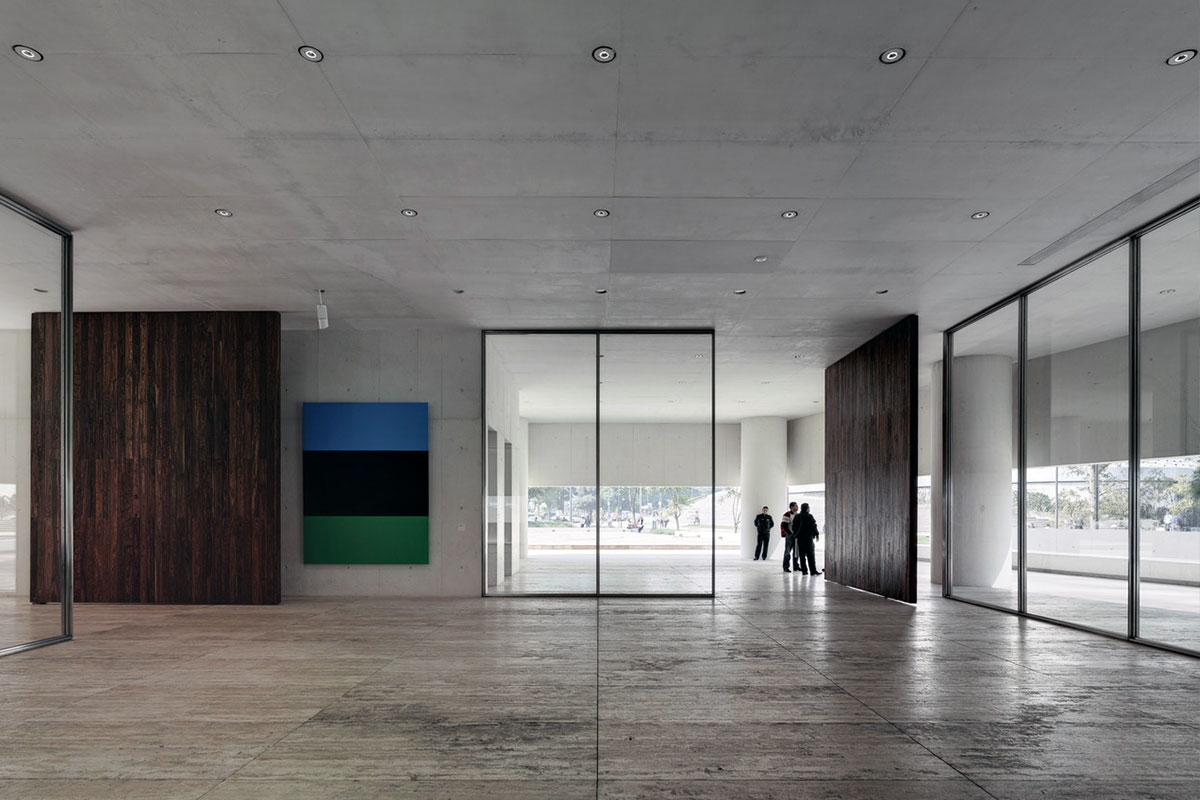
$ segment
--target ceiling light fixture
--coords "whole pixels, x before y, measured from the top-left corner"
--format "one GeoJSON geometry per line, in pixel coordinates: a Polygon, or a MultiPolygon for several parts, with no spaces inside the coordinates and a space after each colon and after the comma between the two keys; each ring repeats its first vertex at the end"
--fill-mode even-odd
{"type": "Polygon", "coordinates": [[[595,217],[601,218],[605,218],[610,216],[610,211],[606,209],[601,208],[597,209],[593,212],[595,217]]]}
{"type": "Polygon", "coordinates": [[[601,295],[607,294],[608,289],[604,288],[599,288],[594,290],[596,294],[601,295]]]}
{"type": "Polygon", "coordinates": [[[43,55],[37,50],[27,46],[18,44],[13,46],[12,49],[17,55],[27,60],[35,62],[39,62],[43,60],[43,55]]]}
{"type": "Polygon", "coordinates": [[[319,330],[323,330],[329,327],[327,306],[324,304],[323,297],[324,289],[318,289],[318,304],[316,305],[317,325],[319,330]]]}
{"type": "Polygon", "coordinates": [[[887,294],[889,290],[887,289],[881,289],[879,290],[875,290],[875,294],[880,295],[887,294]]]}
{"type": "Polygon", "coordinates": [[[891,48],[881,53],[879,57],[880,62],[887,64],[893,64],[898,62],[904,58],[906,54],[905,48],[891,48]]]}
{"type": "Polygon", "coordinates": [[[795,359],[800,360],[798,359],[802,359],[806,356],[799,354],[795,354],[792,356],[794,360],[795,359]]]}
{"type": "Polygon", "coordinates": [[[324,57],[323,52],[314,47],[305,45],[298,48],[299,54],[306,60],[315,63],[321,62],[324,57]]]}
{"type": "Polygon", "coordinates": [[[1186,49],[1176,53],[1166,60],[1166,64],[1174,66],[1183,64],[1192,60],[1197,54],[1197,49],[1186,49]]]}
{"type": "Polygon", "coordinates": [[[765,263],[769,258],[765,255],[760,255],[753,258],[754,262],[759,263],[765,263]]]}
{"type": "Polygon", "coordinates": [[[616,50],[609,46],[598,46],[592,52],[593,59],[600,63],[608,63],[614,60],[616,55],[616,50]]]}
{"type": "Polygon", "coordinates": [[[693,356],[696,359],[701,359],[704,357],[703,354],[697,354],[693,356]]]}
{"type": "Polygon", "coordinates": [[[48,293],[48,290],[41,288],[34,287],[34,291],[38,293],[48,293]]]}
{"type": "Polygon", "coordinates": [[[409,218],[416,217],[419,213],[414,209],[409,208],[405,208],[400,211],[401,215],[409,218]]]}
{"type": "Polygon", "coordinates": [[[986,218],[990,216],[990,212],[986,211],[977,211],[970,215],[970,218],[974,220],[980,220],[986,218]]]}
{"type": "Polygon", "coordinates": [[[1159,291],[1159,295],[1168,295],[1173,294],[1177,290],[1170,288],[1159,291]]]}
{"type": "Polygon", "coordinates": [[[798,212],[795,210],[786,210],[781,213],[781,217],[785,219],[793,219],[798,216],[798,212]]]}
{"type": "Polygon", "coordinates": [[[736,289],[732,291],[736,295],[745,295],[747,290],[743,289],[736,289]]]}
{"type": "Polygon", "coordinates": [[[221,217],[226,218],[230,218],[233,216],[233,212],[227,209],[223,208],[214,209],[214,213],[221,217]]]}

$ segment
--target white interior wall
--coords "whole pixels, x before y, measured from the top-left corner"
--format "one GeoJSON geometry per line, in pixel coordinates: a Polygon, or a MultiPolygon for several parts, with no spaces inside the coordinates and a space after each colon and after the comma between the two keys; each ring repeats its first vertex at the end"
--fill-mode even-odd
{"type": "Polygon", "coordinates": [[[497,432],[498,447],[497,460],[497,485],[502,497],[498,510],[497,574],[501,576],[518,572],[525,552],[520,543],[527,539],[527,494],[528,482],[526,476],[527,426],[520,416],[519,394],[516,383],[497,350],[493,340],[488,340],[486,403],[487,425],[497,432]],[[513,546],[511,550],[512,564],[507,564],[503,546],[504,526],[505,521],[511,522],[513,546]],[[511,485],[503,485],[506,472],[505,442],[512,445],[511,485]]]}
{"type": "MultiPolygon", "coordinates": [[[[17,496],[15,590],[18,595],[28,596],[30,567],[29,554],[30,531],[31,397],[31,335],[29,330],[1,330],[0,335],[0,483],[17,484],[17,496]]],[[[9,587],[0,587],[0,592],[6,592],[9,587]]]]}
{"type": "MultiPolygon", "coordinates": [[[[708,486],[712,480],[710,443],[712,436],[711,426],[701,423],[606,423],[601,426],[601,482],[613,486],[708,486]]],[[[528,423],[528,486],[596,485],[595,423],[528,423]]],[[[716,486],[740,486],[740,424],[717,424],[716,429],[716,486]]]]}
{"type": "Polygon", "coordinates": [[[824,483],[825,479],[825,414],[821,413],[788,421],[788,485],[798,485],[824,483]]]}
{"type": "Polygon", "coordinates": [[[478,487],[481,470],[481,435],[480,336],[477,330],[431,327],[400,328],[381,333],[334,329],[282,332],[281,414],[282,420],[282,578],[284,595],[338,595],[477,596],[480,592],[481,499],[478,487]],[[306,401],[429,402],[430,421],[430,563],[426,565],[305,565],[303,559],[302,461],[301,403],[306,401]]]}

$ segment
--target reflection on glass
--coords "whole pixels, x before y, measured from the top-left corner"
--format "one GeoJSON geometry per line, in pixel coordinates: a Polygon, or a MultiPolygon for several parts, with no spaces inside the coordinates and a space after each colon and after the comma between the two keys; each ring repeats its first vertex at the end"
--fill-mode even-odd
{"type": "MultiPolygon", "coordinates": [[[[32,475],[58,466],[57,450],[37,451],[36,457],[53,461],[34,463],[35,450],[32,446],[32,365],[34,357],[33,314],[60,311],[61,238],[4,207],[0,208],[0,649],[57,636],[63,632],[60,603],[31,603],[31,530],[37,525],[40,535],[48,537],[57,560],[62,529],[55,514],[60,500],[59,496],[37,498],[49,513],[38,520],[33,517],[32,475]]],[[[57,417],[58,408],[49,410],[57,417]]]]}
{"type": "Polygon", "coordinates": [[[1124,634],[1128,625],[1129,435],[1128,248],[1122,247],[1028,295],[1027,433],[1027,519],[1028,611],[1032,613],[1124,634]]]}
{"type": "Polygon", "coordinates": [[[518,335],[492,334],[486,338],[487,407],[486,498],[487,594],[595,593],[596,589],[596,460],[595,437],[596,382],[596,336],[592,334],[554,334],[518,335]]]}
{"type": "Polygon", "coordinates": [[[1141,243],[1140,371],[1139,478],[1140,579],[1139,594],[1139,636],[1200,651],[1200,212],[1194,211],[1144,236],[1141,243]]]}
{"type": "Polygon", "coordinates": [[[1018,606],[1017,505],[1018,452],[1015,445],[1019,410],[1014,389],[1017,383],[1019,323],[1019,309],[1014,302],[954,333],[951,394],[951,462],[954,473],[951,495],[952,567],[951,583],[953,595],[1016,610],[1018,606]]]}
{"type": "Polygon", "coordinates": [[[606,334],[600,336],[600,590],[604,593],[658,593],[709,594],[712,590],[715,525],[733,500],[726,492],[718,496],[713,485],[712,390],[712,343],[709,335],[670,335],[606,334]]]}

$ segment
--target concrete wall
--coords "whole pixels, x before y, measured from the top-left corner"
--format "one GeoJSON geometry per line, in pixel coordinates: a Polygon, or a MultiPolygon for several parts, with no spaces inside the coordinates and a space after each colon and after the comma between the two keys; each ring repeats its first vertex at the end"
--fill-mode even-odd
{"type": "Polygon", "coordinates": [[[480,593],[481,499],[478,488],[481,468],[480,417],[480,336],[478,331],[433,327],[410,327],[381,333],[337,329],[283,332],[281,387],[282,447],[282,579],[284,595],[342,595],[475,596],[480,593]],[[406,401],[430,403],[430,563],[426,565],[307,565],[303,564],[301,403],[305,401],[406,401]]]}
{"type": "Polygon", "coordinates": [[[816,414],[788,421],[788,474],[787,478],[789,485],[801,485],[825,482],[825,414],[816,414]]]}
{"type": "MultiPolygon", "coordinates": [[[[30,568],[29,555],[30,529],[30,410],[31,384],[30,359],[31,335],[29,330],[0,330],[0,483],[17,484],[15,594],[28,597],[30,568]]],[[[0,594],[13,591],[13,585],[0,585],[0,594]]]]}
{"type": "MultiPolygon", "coordinates": [[[[666,423],[608,423],[601,426],[602,480],[605,485],[657,486],[674,485],[708,486],[711,480],[710,426],[706,424],[666,423]]],[[[594,485],[596,481],[595,423],[530,423],[528,427],[529,461],[528,486],[594,485]]],[[[739,486],[741,482],[740,467],[740,424],[716,425],[716,486],[739,486]]]]}

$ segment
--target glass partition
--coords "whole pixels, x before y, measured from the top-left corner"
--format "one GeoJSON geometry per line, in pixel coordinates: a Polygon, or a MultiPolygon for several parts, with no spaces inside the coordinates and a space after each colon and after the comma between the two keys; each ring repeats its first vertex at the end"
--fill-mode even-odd
{"type": "Polygon", "coordinates": [[[1140,270],[1141,286],[1139,354],[1140,392],[1138,514],[1140,560],[1139,569],[1139,634],[1142,638],[1178,644],[1200,652],[1200,211],[1195,210],[1145,235],[1140,242],[1140,270]]]}
{"type": "Polygon", "coordinates": [[[61,603],[63,580],[63,463],[61,359],[64,261],[69,259],[69,248],[63,245],[68,234],[10,200],[0,198],[0,654],[9,654],[68,638],[70,631],[70,603],[61,603]]]}
{"type": "Polygon", "coordinates": [[[713,376],[711,335],[605,334],[600,336],[600,532],[599,587],[604,594],[657,593],[680,594],[710,594],[712,590],[716,500],[713,476],[713,376]]]}
{"type": "MultiPolygon", "coordinates": [[[[955,333],[952,360],[953,375],[951,415],[951,456],[955,477],[951,490],[952,528],[956,532],[952,561],[952,581],[957,595],[1014,610],[1018,609],[1018,424],[1019,304],[1013,302],[955,333]]],[[[1043,518],[1032,515],[1030,524],[1043,518]]]]}
{"type": "Polygon", "coordinates": [[[484,447],[483,593],[487,595],[594,594],[675,594],[710,596],[713,592],[717,492],[713,484],[713,332],[489,331],[484,334],[485,372],[484,447]]]}
{"type": "Polygon", "coordinates": [[[1055,524],[1027,530],[1028,612],[1114,632],[1125,632],[1128,622],[1129,524],[1129,251],[1124,245],[1028,295],[1026,391],[1027,467],[1036,486],[1044,486],[1053,474],[1055,485],[1055,524]]]}
{"type": "Polygon", "coordinates": [[[950,573],[944,592],[949,596],[1200,655],[1200,200],[1196,199],[946,332],[944,440],[947,539],[950,573]],[[1004,517],[1015,537],[983,558],[980,549],[1004,517]],[[1002,467],[1008,467],[1010,503],[1001,503],[1002,467]],[[970,574],[979,563],[987,574],[970,574]]]}

